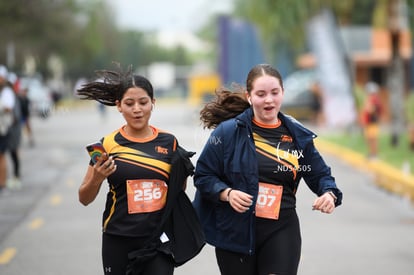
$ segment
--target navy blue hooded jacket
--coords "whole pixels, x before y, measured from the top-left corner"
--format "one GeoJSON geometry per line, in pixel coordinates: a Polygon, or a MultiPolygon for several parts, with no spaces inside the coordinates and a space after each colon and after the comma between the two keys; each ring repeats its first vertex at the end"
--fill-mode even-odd
{"type": "MultiPolygon", "coordinates": [[[[258,165],[252,131],[253,110],[249,108],[236,117],[220,123],[210,136],[197,162],[194,178],[194,184],[197,189],[193,203],[202,224],[206,237],[207,242],[213,246],[223,249],[250,255],[254,254],[255,240],[255,206],[244,213],[239,213],[233,210],[229,203],[220,200],[220,192],[229,187],[234,189],[243,191],[253,196],[253,205],[255,205],[258,193],[258,165]]],[[[336,206],[340,205],[342,200],[342,193],[337,187],[334,179],[331,175],[331,169],[326,164],[314,146],[313,139],[317,136],[293,118],[279,112],[278,117],[289,130],[298,149],[303,152],[303,156],[298,160],[301,167],[311,167],[310,171],[303,171],[299,172],[295,183],[296,189],[302,177],[312,191],[319,196],[328,191],[333,191],[337,198],[336,206]]]]}

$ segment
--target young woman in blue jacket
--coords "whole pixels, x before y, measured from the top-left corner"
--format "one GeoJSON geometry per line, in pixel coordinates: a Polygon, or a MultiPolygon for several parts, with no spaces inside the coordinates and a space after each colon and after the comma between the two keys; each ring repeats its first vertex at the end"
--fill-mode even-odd
{"type": "Polygon", "coordinates": [[[215,247],[217,262],[222,275],[260,275],[277,274],[292,275],[297,273],[301,251],[301,237],[299,221],[296,211],[296,193],[299,181],[303,178],[307,185],[317,196],[312,206],[314,210],[329,214],[342,202],[342,192],[338,189],[331,171],[315,147],[312,140],[317,136],[293,118],[280,112],[284,94],[283,83],[280,73],[269,64],[259,64],[252,68],[247,77],[246,86],[239,91],[218,90],[214,100],[206,104],[199,114],[205,128],[214,129],[197,161],[194,179],[194,183],[197,190],[193,203],[200,218],[208,243],[215,247]]]}

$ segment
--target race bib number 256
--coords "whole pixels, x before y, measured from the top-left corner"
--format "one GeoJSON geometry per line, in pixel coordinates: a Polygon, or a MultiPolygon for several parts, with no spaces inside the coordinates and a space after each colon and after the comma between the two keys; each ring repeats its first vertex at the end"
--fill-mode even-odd
{"type": "Polygon", "coordinates": [[[138,180],[126,180],[127,187],[128,213],[132,214],[139,213],[144,213],[153,212],[162,209],[165,205],[168,188],[167,184],[163,181],[155,179],[142,179],[138,180]]]}

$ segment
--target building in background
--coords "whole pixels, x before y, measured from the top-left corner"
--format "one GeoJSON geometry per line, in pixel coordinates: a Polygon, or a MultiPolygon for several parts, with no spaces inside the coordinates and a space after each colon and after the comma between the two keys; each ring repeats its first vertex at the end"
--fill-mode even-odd
{"type": "MultiPolygon", "coordinates": [[[[380,96],[384,104],[382,119],[386,121],[390,120],[389,98],[389,94],[386,83],[388,70],[392,60],[392,44],[390,31],[386,29],[373,28],[370,26],[348,26],[346,27],[340,27],[339,32],[349,58],[353,76],[352,74],[354,84],[363,87],[367,83],[371,81],[378,83],[380,86],[380,96]]],[[[411,35],[409,31],[402,31],[399,40],[399,53],[403,60],[406,72],[411,72],[410,68],[412,63],[412,50],[411,35]]],[[[297,61],[298,67],[303,68],[314,68],[318,66],[316,57],[310,52],[299,57],[297,61]]],[[[406,77],[405,87],[409,88],[411,84],[409,81],[410,77],[406,77]]]]}

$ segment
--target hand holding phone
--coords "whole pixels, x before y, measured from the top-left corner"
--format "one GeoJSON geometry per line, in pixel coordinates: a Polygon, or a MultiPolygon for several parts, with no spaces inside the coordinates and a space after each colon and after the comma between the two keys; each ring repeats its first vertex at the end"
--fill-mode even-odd
{"type": "Polygon", "coordinates": [[[103,156],[105,161],[108,157],[106,154],[106,152],[101,142],[96,142],[94,143],[88,144],[86,147],[86,149],[91,158],[91,159],[94,164],[103,156]]]}

